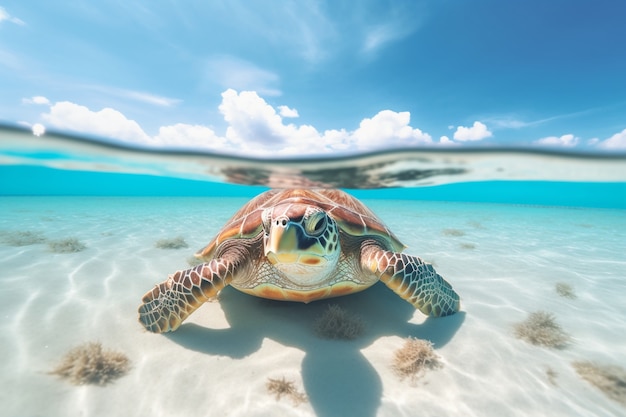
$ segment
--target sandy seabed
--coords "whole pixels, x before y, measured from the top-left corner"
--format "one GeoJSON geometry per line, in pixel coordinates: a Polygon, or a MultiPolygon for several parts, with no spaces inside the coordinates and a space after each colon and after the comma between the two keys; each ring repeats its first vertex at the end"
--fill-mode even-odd
{"type": "Polygon", "coordinates": [[[137,308],[144,293],[174,270],[186,268],[195,249],[202,248],[245,200],[232,198],[0,198],[0,357],[0,416],[358,416],[618,416],[626,414],[626,406],[602,392],[579,375],[572,363],[588,361],[602,365],[626,366],[626,211],[382,200],[366,201],[408,247],[407,252],[431,261],[462,297],[462,313],[439,319],[426,318],[380,283],[360,294],[303,305],[257,299],[227,287],[217,301],[205,304],[175,333],[163,335],[148,334],[137,321],[137,308]],[[131,368],[121,377],[105,385],[76,385],[50,373],[68,351],[90,341],[128,356],[131,368]],[[399,377],[392,367],[394,353],[409,337],[431,341],[442,365],[414,379],[399,377]],[[547,311],[569,337],[567,345],[555,348],[532,344],[516,336],[515,326],[535,311],[547,311]],[[362,318],[365,330],[354,340],[327,340],[314,333],[314,322],[332,303],[362,318]],[[268,392],[268,379],[289,381],[307,400],[297,401],[268,392]],[[158,248],[156,242],[182,237],[189,248],[158,248]],[[58,241],[75,250],[57,251],[58,241]],[[558,293],[565,283],[572,297],[558,293]]]}

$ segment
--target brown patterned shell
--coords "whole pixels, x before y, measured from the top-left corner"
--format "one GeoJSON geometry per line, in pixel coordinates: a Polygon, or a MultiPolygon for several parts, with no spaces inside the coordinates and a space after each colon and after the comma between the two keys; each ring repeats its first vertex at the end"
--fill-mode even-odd
{"type": "Polygon", "coordinates": [[[405,247],[374,213],[354,197],[340,190],[332,189],[288,189],[284,190],[271,190],[257,196],[242,207],[225,225],[215,238],[203,249],[196,254],[199,259],[210,260],[218,246],[226,240],[231,239],[250,238],[256,236],[261,232],[262,226],[261,214],[265,208],[284,203],[298,203],[314,205],[326,211],[337,223],[344,232],[356,236],[374,236],[382,239],[387,242],[391,249],[395,251],[402,251],[405,247]]]}

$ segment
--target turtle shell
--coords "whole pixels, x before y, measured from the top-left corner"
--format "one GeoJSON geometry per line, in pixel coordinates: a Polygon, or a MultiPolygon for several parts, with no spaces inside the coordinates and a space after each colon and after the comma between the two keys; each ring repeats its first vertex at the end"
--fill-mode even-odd
{"type": "Polygon", "coordinates": [[[196,253],[196,257],[208,261],[212,259],[217,248],[225,241],[231,239],[244,239],[256,237],[262,231],[262,213],[266,208],[285,203],[309,204],[323,209],[337,224],[342,231],[350,235],[362,237],[372,236],[387,243],[390,249],[396,251],[402,251],[405,247],[397,238],[372,211],[354,197],[340,190],[334,189],[287,189],[285,190],[270,190],[261,194],[250,201],[235,213],[218,234],[205,248],[196,253]]]}

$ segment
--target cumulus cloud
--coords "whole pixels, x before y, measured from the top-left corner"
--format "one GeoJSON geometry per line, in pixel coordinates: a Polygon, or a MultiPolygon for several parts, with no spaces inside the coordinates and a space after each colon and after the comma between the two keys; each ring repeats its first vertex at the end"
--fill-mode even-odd
{"type": "Polygon", "coordinates": [[[598,147],[606,149],[616,149],[622,150],[626,149],[626,129],[622,130],[622,131],[615,134],[609,138],[605,140],[598,142],[598,147]]]}
{"type": "Polygon", "coordinates": [[[47,105],[51,104],[50,103],[49,99],[43,96],[34,96],[30,98],[23,98],[22,101],[23,104],[47,105]]]}
{"type": "Polygon", "coordinates": [[[570,147],[576,146],[579,142],[579,138],[574,136],[573,134],[567,134],[559,137],[555,136],[545,137],[534,142],[540,145],[557,146],[570,147]]]}
{"type": "Polygon", "coordinates": [[[297,118],[299,117],[299,113],[296,109],[292,109],[287,106],[283,105],[279,106],[278,107],[280,115],[284,118],[297,118]]]}
{"type": "Polygon", "coordinates": [[[432,138],[427,134],[416,128],[410,126],[410,112],[396,112],[389,110],[383,110],[371,118],[366,118],[362,120],[357,130],[352,133],[352,141],[357,148],[362,149],[371,149],[387,144],[391,144],[397,146],[412,146],[422,144],[428,144],[432,143],[432,138]]]}
{"type": "Polygon", "coordinates": [[[226,137],[234,143],[240,144],[249,143],[263,144],[270,147],[284,144],[290,140],[294,140],[298,135],[298,128],[294,125],[284,125],[281,116],[254,91],[244,91],[240,93],[232,89],[228,89],[222,95],[222,102],[218,108],[229,125],[226,132],[226,137]]]}
{"type": "Polygon", "coordinates": [[[142,129],[137,122],[128,119],[120,112],[111,108],[105,108],[99,111],[93,111],[84,106],[67,101],[58,102],[51,106],[49,112],[42,115],[43,120],[51,127],[59,129],[105,136],[118,139],[139,142],[144,142],[149,141],[149,137],[142,129]]]}
{"type": "Polygon", "coordinates": [[[486,125],[476,120],[471,127],[458,126],[453,136],[454,139],[460,141],[475,141],[484,139],[492,136],[492,132],[488,130],[486,125]]]}
{"type": "Polygon", "coordinates": [[[4,21],[8,21],[15,24],[21,25],[25,25],[25,22],[20,19],[10,15],[4,8],[0,6],[0,24],[4,21]]]}
{"type": "Polygon", "coordinates": [[[445,146],[457,144],[457,143],[452,140],[447,136],[443,135],[445,136],[441,136],[439,142],[440,145],[445,145],[445,146]]]}
{"type": "Polygon", "coordinates": [[[227,145],[225,138],[218,136],[211,128],[200,125],[194,125],[180,123],[173,125],[160,127],[159,132],[151,141],[154,145],[169,147],[188,147],[193,146],[211,149],[222,148],[227,145]]]}
{"type": "MultiPolygon", "coordinates": [[[[219,109],[228,126],[222,134],[206,126],[180,123],[161,127],[156,135],[151,136],[144,132],[138,123],[114,109],[106,108],[96,111],[77,104],[65,101],[51,104],[48,112],[41,116],[47,127],[114,138],[146,146],[206,149],[219,152],[252,156],[283,155],[301,155],[322,154],[330,152],[352,152],[394,147],[408,147],[434,144],[430,135],[410,125],[410,113],[382,110],[370,118],[363,119],[356,130],[334,129],[321,132],[311,125],[288,123],[285,119],[296,117],[297,111],[286,106],[273,107],[253,91],[236,91],[230,88],[222,93],[222,100],[219,109]]],[[[442,138],[439,143],[446,144],[453,141],[442,138]]]]}

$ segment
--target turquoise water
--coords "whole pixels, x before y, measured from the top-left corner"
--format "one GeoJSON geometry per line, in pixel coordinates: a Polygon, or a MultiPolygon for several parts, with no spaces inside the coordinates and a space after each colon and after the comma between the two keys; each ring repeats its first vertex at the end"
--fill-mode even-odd
{"type": "Polygon", "coordinates": [[[168,155],[118,154],[107,154],[106,169],[92,144],[85,149],[63,143],[58,153],[35,153],[0,140],[0,315],[0,354],[5,359],[0,365],[0,416],[202,416],[206,415],[285,416],[345,416],[450,415],[483,416],[571,415],[618,416],[626,413],[625,374],[594,375],[610,387],[613,396],[585,379],[574,365],[583,360],[626,372],[626,188],[624,160],[531,154],[502,156],[509,162],[521,158],[529,169],[546,175],[525,175],[520,167],[503,172],[519,178],[514,181],[480,166],[498,166],[499,155],[447,155],[475,168],[455,177],[432,175],[431,186],[348,190],[371,208],[407,247],[406,252],[432,263],[461,296],[462,312],[442,319],[427,318],[380,283],[362,293],[308,304],[269,302],[226,288],[216,301],[204,304],[172,335],[147,334],[137,320],[137,308],[144,293],[176,270],[189,268],[194,251],[206,245],[239,207],[274,183],[313,181],[348,181],[345,171],[381,184],[389,179],[405,185],[424,177],[423,160],[413,158],[389,169],[370,163],[355,171],[360,161],[334,161],[341,166],[331,173],[313,163],[295,174],[278,160],[261,168],[253,161],[238,161],[256,174],[225,168],[223,160],[208,159],[221,168],[213,170],[206,161],[168,155]],[[106,386],[76,385],[50,373],[70,348],[92,341],[126,354],[132,364],[127,373],[106,386]],[[392,369],[393,356],[408,336],[431,341],[441,364],[413,380],[401,379],[392,369]],[[354,341],[321,340],[313,330],[316,319],[333,303],[362,318],[366,331],[354,341]],[[537,311],[549,312],[569,338],[561,347],[536,346],[516,336],[515,326],[537,311]],[[266,389],[268,378],[290,380],[306,400],[296,405],[286,397],[278,399],[266,389]],[[136,167],[162,162],[178,174],[136,172],[136,167]],[[215,172],[252,184],[226,184],[215,172]],[[161,241],[183,241],[183,247],[162,248],[161,241]],[[556,165],[543,166],[547,157],[556,165]]]}
{"type": "Polygon", "coordinates": [[[205,245],[246,198],[148,197],[3,197],[0,209],[1,316],[0,353],[4,358],[1,375],[3,415],[126,415],[130,416],[161,415],[344,415],[348,412],[364,416],[412,415],[417,408],[424,415],[623,415],[624,407],[578,376],[571,363],[582,360],[623,367],[626,362],[626,316],[623,307],[626,303],[626,214],[625,210],[378,199],[364,199],[408,247],[407,251],[433,263],[462,296],[462,313],[444,319],[427,319],[380,284],[360,294],[305,305],[264,301],[227,288],[216,303],[207,303],[170,337],[146,333],[136,321],[136,309],[144,292],[175,270],[186,268],[193,251],[205,245]],[[91,340],[125,353],[133,363],[129,373],[108,386],[75,386],[48,373],[68,349],[91,340]],[[408,336],[431,340],[444,365],[414,382],[399,379],[390,369],[392,354],[408,336]],[[367,324],[365,335],[353,341],[327,341],[317,338],[311,330],[316,317],[332,302],[362,317],[367,324]],[[535,310],[550,311],[572,340],[562,350],[536,346],[516,338],[513,326],[535,310]],[[288,399],[277,400],[265,390],[266,378],[288,378],[308,397],[306,402],[295,407],[288,399]],[[75,237],[85,248],[76,253],[54,253],[49,242],[75,237]],[[38,243],[16,247],[9,238],[24,230],[42,238],[38,243]],[[156,248],[156,241],[182,236],[189,247],[169,250],[156,248]],[[566,298],[555,292],[557,283],[569,284],[577,298],[566,298]]]}
{"type": "MultiPolygon", "coordinates": [[[[75,172],[35,166],[0,166],[0,195],[14,195],[126,196],[229,196],[252,197],[269,188],[264,186],[249,186],[144,175],[118,174],[95,172],[75,172]]],[[[416,200],[499,203],[553,206],[564,206],[626,209],[626,182],[566,182],[544,181],[483,181],[426,187],[365,190],[348,190],[354,195],[360,198],[381,199],[404,199],[416,200]]]]}

